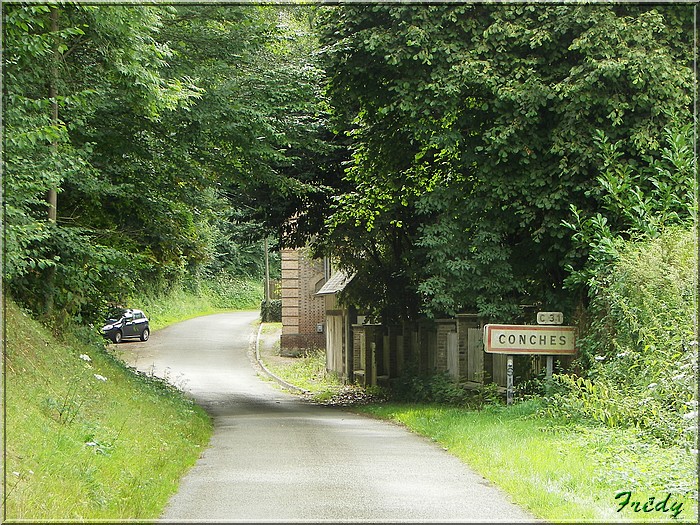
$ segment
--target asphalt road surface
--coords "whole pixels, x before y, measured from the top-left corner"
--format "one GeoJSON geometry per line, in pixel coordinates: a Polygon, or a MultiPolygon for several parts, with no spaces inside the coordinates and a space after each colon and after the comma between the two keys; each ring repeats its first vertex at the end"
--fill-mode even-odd
{"type": "Polygon", "coordinates": [[[187,523],[195,521],[338,522],[532,522],[535,518],[510,502],[505,495],[436,444],[391,423],[351,414],[340,409],[318,406],[287,393],[259,378],[248,354],[258,312],[236,312],[196,318],[155,332],[147,343],[123,343],[119,349],[127,361],[139,369],[166,378],[192,395],[214,418],[215,429],[211,442],[193,469],[183,479],[178,493],[171,499],[161,519],[187,523]]]}

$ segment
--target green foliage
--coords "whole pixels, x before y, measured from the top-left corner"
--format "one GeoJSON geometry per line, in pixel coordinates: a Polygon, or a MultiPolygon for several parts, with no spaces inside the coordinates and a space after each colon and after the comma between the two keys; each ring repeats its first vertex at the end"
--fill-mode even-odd
{"type": "Polygon", "coordinates": [[[670,229],[653,239],[623,245],[608,271],[598,275],[591,295],[584,335],[579,341],[579,364],[587,372],[585,377],[560,376],[558,380],[566,391],[553,397],[555,411],[577,417],[589,417],[610,426],[629,426],[639,428],[663,441],[693,446],[697,438],[697,235],[696,230],[670,229]]]}
{"type": "Polygon", "coordinates": [[[152,520],[160,515],[184,472],[194,464],[211,435],[211,423],[206,414],[172,386],[161,380],[136,374],[106,350],[102,338],[88,327],[67,326],[59,341],[5,296],[3,323],[7,335],[4,348],[5,382],[5,465],[7,476],[4,497],[4,520],[43,522],[51,521],[152,520]]]}
{"type": "Polygon", "coordinates": [[[179,142],[190,145],[188,152],[191,157],[202,159],[206,167],[218,181],[221,196],[226,198],[232,210],[230,220],[237,220],[257,226],[246,230],[249,240],[261,239],[274,231],[285,243],[303,245],[309,233],[318,230],[327,196],[326,185],[331,184],[336,164],[330,160],[335,149],[327,139],[322,91],[323,77],[315,52],[316,43],[308,22],[309,7],[231,6],[187,6],[181,5],[165,27],[163,35],[172,45],[176,56],[171,62],[174,69],[197,79],[206,92],[188,112],[179,114],[169,128],[176,128],[179,142]]]}
{"type": "MultiPolygon", "coordinates": [[[[324,234],[317,240],[317,251],[336,256],[341,267],[358,274],[356,286],[348,288],[348,298],[372,311],[375,317],[408,317],[421,313],[437,316],[467,310],[503,321],[517,317],[519,304],[541,304],[571,312],[574,304],[563,287],[567,265],[579,266],[586,257],[562,221],[569,220],[571,203],[587,215],[601,209],[606,199],[591,186],[600,172],[596,141],[601,130],[630,166],[641,165],[648,158],[660,160],[663,132],[676,118],[683,127],[691,120],[692,80],[692,9],[679,6],[550,5],[546,6],[472,4],[456,6],[376,5],[370,7],[346,5],[326,11],[319,24],[334,126],[349,140],[351,157],[344,174],[349,189],[332,203],[324,234]]],[[[655,174],[659,190],[673,187],[675,179],[660,171],[655,174]]]]}
{"type": "Polygon", "coordinates": [[[156,330],[162,328],[170,324],[203,315],[224,311],[244,309],[252,310],[257,307],[263,294],[263,287],[261,281],[256,280],[232,277],[225,272],[214,278],[205,279],[188,282],[181,281],[172,284],[167,291],[140,289],[126,300],[123,304],[144,310],[150,320],[151,329],[156,330]]]}
{"type": "MultiPolygon", "coordinates": [[[[154,250],[134,250],[142,230],[113,217],[112,205],[119,206],[123,197],[144,195],[138,188],[130,188],[125,180],[109,180],[110,167],[130,164],[130,158],[115,142],[119,130],[134,130],[133,122],[123,121],[115,125],[105,114],[105,108],[121,107],[138,122],[143,131],[165,111],[182,108],[199,93],[184,82],[171,81],[160,74],[169,50],[154,39],[160,26],[161,14],[158,8],[142,6],[84,6],[80,5],[30,6],[3,4],[4,59],[3,108],[6,143],[4,173],[6,209],[5,278],[18,301],[65,323],[66,317],[91,320],[103,306],[142,285],[144,278],[172,262],[154,257],[156,242],[148,246],[154,250]],[[50,189],[59,193],[57,222],[47,222],[48,207],[44,199],[50,189]],[[100,148],[114,148],[120,160],[102,162],[100,148]]],[[[143,215],[164,219],[173,216],[154,206],[143,215]]],[[[135,216],[139,207],[120,207],[120,219],[135,216]]],[[[176,225],[179,231],[188,232],[181,220],[176,225]]],[[[141,166],[141,181],[149,175],[141,166]]]]}
{"type": "Polygon", "coordinates": [[[697,220],[696,179],[694,151],[692,145],[692,125],[685,125],[664,130],[664,145],[661,150],[661,157],[657,159],[647,159],[642,163],[625,159],[619,148],[619,143],[611,143],[601,131],[596,138],[602,168],[596,184],[589,192],[599,194],[602,210],[587,216],[572,203],[573,222],[563,221],[564,225],[574,232],[572,238],[575,246],[588,255],[582,267],[576,270],[570,266],[565,285],[569,288],[590,287],[595,294],[598,275],[607,271],[616,260],[625,239],[656,239],[669,227],[680,226],[691,227],[697,220]]]}
{"type": "Polygon", "coordinates": [[[254,309],[258,305],[263,294],[262,288],[263,288],[261,280],[246,279],[232,276],[226,273],[223,273],[211,279],[200,282],[197,291],[202,294],[211,298],[212,304],[215,308],[235,310],[240,309],[254,309]]]}
{"type": "MultiPolygon", "coordinates": [[[[317,172],[331,172],[332,163],[315,171],[316,157],[326,155],[319,87],[322,72],[316,67],[304,9],[257,6],[193,6],[83,5],[70,3],[58,6],[3,4],[3,86],[5,237],[4,279],[19,302],[51,318],[96,321],[106,304],[121,303],[140,293],[162,294],[181,281],[189,279],[213,282],[205,291],[219,308],[238,308],[249,304],[255,290],[243,290],[245,282],[262,274],[262,239],[292,215],[301,216],[325,195],[317,172]],[[57,222],[48,221],[47,192],[58,191],[57,222]]],[[[303,220],[300,227],[314,229],[313,221],[303,220]]]]}
{"type": "Polygon", "coordinates": [[[37,255],[54,258],[51,264],[42,264],[41,259],[35,266],[31,260],[28,271],[22,275],[12,275],[11,287],[18,296],[18,301],[35,312],[43,312],[45,296],[52,295],[54,308],[51,316],[58,326],[64,325],[68,319],[77,322],[96,322],[100,320],[108,305],[121,303],[131,294],[144,287],[151,265],[147,259],[98,243],[94,233],[76,228],[62,228],[50,223],[44,225],[49,234],[43,242],[29,245],[37,255]]]}
{"type": "Polygon", "coordinates": [[[282,322],[282,300],[270,300],[268,301],[263,301],[261,304],[261,318],[262,322],[282,322]]]}
{"type": "Polygon", "coordinates": [[[495,383],[486,383],[476,390],[468,389],[463,385],[455,381],[445,373],[437,374],[419,375],[412,371],[408,371],[394,380],[388,393],[390,398],[394,401],[413,403],[434,403],[449,406],[458,406],[476,408],[482,408],[487,405],[496,405],[502,403],[502,397],[495,383]]]}

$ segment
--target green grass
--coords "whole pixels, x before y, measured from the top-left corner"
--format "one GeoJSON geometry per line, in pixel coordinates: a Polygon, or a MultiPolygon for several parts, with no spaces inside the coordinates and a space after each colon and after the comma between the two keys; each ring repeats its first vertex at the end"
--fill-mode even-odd
{"type": "Polygon", "coordinates": [[[282,322],[266,322],[262,324],[261,334],[272,334],[281,331],[282,327],[282,322]]]}
{"type": "Polygon", "coordinates": [[[235,310],[248,310],[259,309],[263,294],[263,284],[257,280],[235,279],[199,284],[196,290],[188,290],[178,286],[165,296],[155,296],[145,295],[134,298],[129,302],[131,306],[142,309],[149,318],[151,329],[156,330],[177,322],[204,315],[235,310]]]}
{"type": "Polygon", "coordinates": [[[515,501],[541,518],[554,521],[670,521],[672,512],[636,512],[628,505],[618,512],[622,499],[614,499],[621,491],[632,491],[631,500],[643,504],[654,496],[656,504],[672,493],[667,508],[674,502],[683,502],[676,521],[697,522],[697,485],[696,456],[688,451],[666,447],[643,439],[633,431],[581,425],[560,425],[556,420],[533,416],[537,409],[537,403],[529,402],[509,407],[490,406],[481,411],[433,406],[392,404],[374,405],[356,409],[361,412],[401,423],[413,431],[431,438],[511,495],[515,501]]]}
{"type": "MultiPolygon", "coordinates": [[[[489,403],[480,410],[423,404],[375,403],[363,406],[354,405],[353,410],[402,424],[412,431],[431,438],[510,495],[516,502],[539,518],[555,522],[696,522],[698,517],[697,496],[697,454],[677,446],[668,446],[635,429],[611,428],[582,420],[574,423],[543,414],[541,401],[535,399],[508,407],[489,403]],[[630,492],[630,503],[621,509],[626,490],[630,492]],[[682,503],[675,519],[671,507],[682,503]],[[652,512],[643,512],[645,502],[652,512]],[[663,504],[667,497],[666,508],[668,512],[663,512],[663,504]],[[638,502],[639,513],[631,506],[638,502]]],[[[293,384],[311,391],[317,401],[325,401],[338,395],[346,387],[326,372],[324,352],[312,352],[305,356],[282,364],[265,363],[272,372],[293,384]]],[[[275,328],[263,325],[263,334],[275,328]]]]}
{"type": "MultiPolygon", "coordinates": [[[[315,399],[322,400],[329,398],[341,391],[345,385],[334,376],[326,371],[325,352],[321,350],[310,350],[304,355],[295,359],[291,364],[277,365],[263,360],[267,368],[274,374],[288,382],[312,393],[315,399]]],[[[272,329],[263,324],[263,331],[272,329]]]]}
{"type": "MultiPolygon", "coordinates": [[[[94,338],[90,344],[68,339],[60,341],[7,300],[6,309],[5,385],[6,447],[5,467],[7,479],[4,518],[8,520],[35,520],[156,519],[177,487],[181,477],[194,463],[207,443],[212,431],[211,421],[205,413],[179,392],[159,380],[146,378],[131,371],[105,349],[101,341],[94,338]]],[[[86,329],[82,339],[91,340],[86,329]]]]}

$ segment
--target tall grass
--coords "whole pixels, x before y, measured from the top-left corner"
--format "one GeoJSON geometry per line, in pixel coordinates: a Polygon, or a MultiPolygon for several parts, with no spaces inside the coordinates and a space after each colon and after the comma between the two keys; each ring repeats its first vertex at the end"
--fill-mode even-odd
{"type": "Polygon", "coordinates": [[[697,448],[698,402],[697,263],[697,231],[672,229],[653,239],[623,243],[610,267],[597,276],[579,343],[579,361],[586,372],[584,377],[562,376],[558,378],[560,392],[553,396],[550,409],[557,414],[595,419],[611,427],[626,427],[643,429],[652,438],[691,448],[697,448]]]}
{"type": "Polygon", "coordinates": [[[160,515],[168,499],[176,490],[181,476],[197,459],[210,437],[213,426],[206,414],[172,387],[159,380],[138,375],[105,350],[104,344],[88,327],[76,338],[68,334],[60,341],[8,300],[6,307],[6,397],[5,414],[6,450],[5,465],[7,478],[3,519],[39,521],[155,519],[160,515]]]}
{"type": "Polygon", "coordinates": [[[225,311],[235,310],[258,309],[263,296],[263,283],[259,280],[222,276],[209,280],[202,280],[188,284],[182,283],[172,287],[168,293],[160,295],[143,294],[132,298],[129,304],[144,310],[150,319],[151,328],[155,330],[176,322],[199,316],[225,311]]]}

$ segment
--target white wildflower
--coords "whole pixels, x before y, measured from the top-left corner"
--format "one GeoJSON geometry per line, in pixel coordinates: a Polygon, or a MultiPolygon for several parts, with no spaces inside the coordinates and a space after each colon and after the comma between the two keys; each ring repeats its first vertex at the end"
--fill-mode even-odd
{"type": "Polygon", "coordinates": [[[687,420],[693,419],[698,417],[698,412],[697,410],[684,414],[682,417],[685,419],[689,419],[687,420]]]}
{"type": "Polygon", "coordinates": [[[627,356],[629,354],[626,352],[620,352],[622,353],[618,353],[617,356],[618,358],[622,358],[627,356]]]}
{"type": "Polygon", "coordinates": [[[97,443],[93,441],[88,441],[90,442],[86,442],[85,445],[90,447],[94,447],[98,445],[97,443]]]}
{"type": "Polygon", "coordinates": [[[656,388],[655,387],[659,384],[654,382],[655,383],[650,383],[647,388],[650,389],[656,388]]]}
{"type": "Polygon", "coordinates": [[[597,355],[594,359],[599,362],[603,361],[607,357],[603,356],[597,355]]]}
{"type": "Polygon", "coordinates": [[[99,374],[94,374],[94,377],[98,380],[105,382],[107,381],[107,378],[99,374]]]}
{"type": "Polygon", "coordinates": [[[675,381],[679,381],[685,378],[685,375],[682,373],[672,377],[672,380],[675,381]]]}
{"type": "Polygon", "coordinates": [[[91,362],[91,358],[86,354],[82,354],[78,357],[84,361],[89,362],[91,362]]]}

